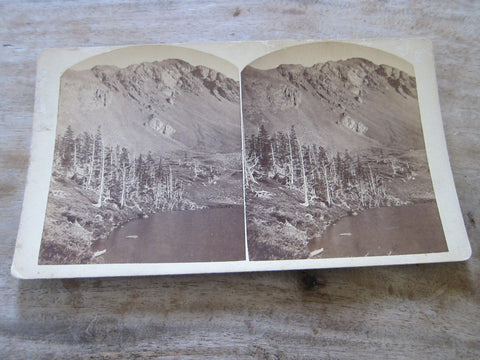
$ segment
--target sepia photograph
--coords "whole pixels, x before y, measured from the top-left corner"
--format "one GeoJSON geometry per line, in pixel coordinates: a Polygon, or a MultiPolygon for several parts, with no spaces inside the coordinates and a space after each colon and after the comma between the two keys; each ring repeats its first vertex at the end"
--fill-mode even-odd
{"type": "Polygon", "coordinates": [[[38,264],[166,263],[246,260],[242,172],[242,153],[239,85],[237,68],[226,61],[198,51],[167,46],[127,47],[92,57],[66,70],[61,77],[53,166],[38,264]]]}
{"type": "Polygon", "coordinates": [[[443,132],[431,42],[420,39],[369,39],[340,41],[296,40],[237,42],[215,42],[46,49],[38,56],[36,94],[29,167],[12,271],[17,278],[60,278],[187,274],[315,269],[456,261],[465,260],[472,254],[457,198],[443,132]]]}
{"type": "Polygon", "coordinates": [[[245,173],[248,250],[250,260],[277,260],[383,256],[441,252],[448,251],[436,202],[425,149],[414,68],[410,63],[394,55],[364,46],[344,43],[310,43],[286,48],[269,54],[251,63],[241,72],[243,121],[245,134],[245,173]]]}

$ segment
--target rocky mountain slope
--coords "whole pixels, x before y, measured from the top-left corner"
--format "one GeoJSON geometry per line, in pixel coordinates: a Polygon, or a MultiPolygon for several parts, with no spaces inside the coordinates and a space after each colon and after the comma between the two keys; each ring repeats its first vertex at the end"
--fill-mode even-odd
{"type": "MultiPolygon", "coordinates": [[[[167,60],[162,62],[144,63],[121,69],[113,66],[99,66],[83,71],[68,70],[62,75],[57,133],[59,142],[55,148],[53,169],[39,262],[45,264],[96,263],[118,260],[105,260],[103,254],[110,255],[111,247],[104,242],[115,228],[134,219],[146,218],[158,212],[195,211],[204,209],[236,206],[243,204],[239,83],[205,66],[193,66],[181,60],[167,60]],[[102,133],[96,133],[99,125],[102,133]]],[[[241,222],[244,212],[239,212],[241,222]]]]}
{"type": "Polygon", "coordinates": [[[245,68],[242,73],[242,93],[244,121],[247,135],[256,133],[262,123],[270,134],[278,130],[285,131],[293,124],[303,142],[320,143],[333,151],[353,150],[381,146],[388,146],[404,150],[424,148],[416,88],[415,78],[395,68],[385,65],[377,65],[360,57],[346,60],[332,61],[307,67],[300,65],[281,65],[274,69],[262,70],[251,67],[245,68]]]}
{"type": "MultiPolygon", "coordinates": [[[[349,250],[342,239],[328,242],[324,236],[325,231],[343,218],[355,216],[368,209],[426,203],[435,211],[434,195],[427,163],[418,103],[415,78],[399,70],[386,65],[377,65],[360,57],[346,60],[332,61],[307,67],[300,65],[281,65],[274,69],[264,70],[248,67],[242,71],[242,96],[245,131],[249,153],[245,168],[250,176],[246,192],[246,206],[249,255],[251,260],[263,260],[378,255],[377,247],[368,236],[352,243],[349,250]]],[[[396,244],[382,247],[382,255],[399,254],[396,244]]],[[[403,219],[388,219],[382,217],[382,221],[390,222],[393,229],[400,223],[409,226],[403,219]]],[[[446,248],[443,239],[439,236],[436,251],[446,248]]],[[[349,227],[341,236],[349,236],[358,231],[349,227]]],[[[421,252],[432,252],[425,240],[421,252]]],[[[435,213],[435,226],[440,226],[438,213],[435,213]]],[[[409,251],[414,252],[415,244],[409,243],[409,251]]],[[[376,228],[377,224],[373,221],[367,227],[376,228]]]]}
{"type": "Polygon", "coordinates": [[[170,59],[158,62],[135,64],[121,69],[114,66],[97,66],[91,69],[81,71],[67,70],[62,76],[61,85],[58,132],[62,133],[70,124],[75,132],[89,131],[93,133],[100,124],[107,142],[113,145],[125,146],[135,152],[157,151],[162,152],[172,152],[189,149],[201,152],[221,152],[225,153],[239,151],[241,146],[240,131],[239,86],[237,82],[212,69],[202,66],[193,66],[183,60],[170,59]]]}

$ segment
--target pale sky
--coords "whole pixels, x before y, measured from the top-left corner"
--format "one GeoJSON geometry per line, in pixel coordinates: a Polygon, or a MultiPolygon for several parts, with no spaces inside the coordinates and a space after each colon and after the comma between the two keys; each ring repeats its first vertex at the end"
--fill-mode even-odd
{"type": "Polygon", "coordinates": [[[196,44],[197,49],[189,48],[189,44],[182,45],[149,45],[127,46],[90,57],[72,66],[72,70],[82,70],[89,69],[97,65],[114,65],[120,68],[126,67],[132,64],[138,64],[145,62],[161,61],[167,59],[180,59],[186,61],[194,66],[201,65],[214,69],[235,80],[239,80],[239,66],[249,65],[259,69],[272,69],[281,64],[298,64],[308,67],[318,63],[323,63],[330,60],[335,61],[358,57],[367,59],[378,65],[383,64],[395,67],[415,77],[413,66],[407,61],[397,56],[381,50],[366,46],[345,42],[326,41],[328,42],[314,42],[291,46],[265,54],[265,52],[274,50],[262,47],[257,49],[255,45],[249,42],[224,45],[217,43],[196,44]],[[252,59],[256,59],[251,62],[247,59],[252,59]],[[218,56],[213,55],[215,52],[218,56]]]}
{"type": "Polygon", "coordinates": [[[97,65],[114,65],[120,68],[124,68],[132,64],[139,64],[143,62],[148,62],[161,61],[167,59],[180,59],[185,61],[194,66],[201,65],[214,69],[237,81],[239,80],[239,75],[238,68],[234,65],[223,59],[213,55],[200,51],[179,46],[165,45],[143,45],[139,46],[128,46],[100,54],[86,59],[72,66],[71,69],[76,70],[83,70],[90,69],[97,65]]]}
{"type": "Polygon", "coordinates": [[[270,69],[275,68],[281,64],[298,64],[309,67],[317,63],[323,63],[329,61],[345,60],[351,58],[364,58],[378,65],[383,64],[389,65],[397,68],[413,76],[414,76],[414,70],[412,65],[399,57],[380,50],[365,46],[350,43],[334,42],[317,42],[288,47],[266,55],[254,61],[250,65],[259,69],[270,69]]]}

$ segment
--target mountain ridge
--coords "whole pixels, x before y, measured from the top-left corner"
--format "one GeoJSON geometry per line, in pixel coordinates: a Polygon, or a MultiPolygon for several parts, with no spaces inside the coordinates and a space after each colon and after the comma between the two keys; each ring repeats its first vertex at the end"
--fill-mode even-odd
{"type": "Polygon", "coordinates": [[[100,125],[108,143],[129,147],[134,151],[142,152],[147,151],[171,152],[191,150],[202,152],[229,152],[240,151],[241,142],[240,134],[239,87],[238,82],[206,66],[194,66],[182,60],[176,59],[169,59],[164,61],[146,62],[121,68],[111,65],[98,65],[90,69],[78,71],[69,69],[62,75],[59,108],[59,132],[64,131],[69,124],[74,130],[92,132],[100,125]]]}
{"type": "Polygon", "coordinates": [[[315,64],[309,67],[296,64],[282,64],[273,69],[261,70],[248,65],[242,72],[242,92],[244,120],[247,135],[255,133],[261,124],[270,132],[285,131],[294,124],[305,142],[317,142],[334,151],[390,146],[404,150],[424,148],[423,138],[417,96],[415,78],[400,70],[387,65],[377,65],[368,60],[360,58],[352,58],[347,60],[331,61],[315,64]]]}

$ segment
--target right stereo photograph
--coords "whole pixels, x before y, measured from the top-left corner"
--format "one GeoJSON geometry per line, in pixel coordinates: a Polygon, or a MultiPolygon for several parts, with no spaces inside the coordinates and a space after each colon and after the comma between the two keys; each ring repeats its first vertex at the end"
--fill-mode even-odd
{"type": "Polygon", "coordinates": [[[434,194],[425,148],[413,65],[400,58],[382,51],[354,44],[338,43],[312,43],[286,48],[267,55],[249,64],[241,73],[241,83],[244,139],[245,202],[249,259],[254,261],[400,255],[448,251],[434,194]]]}

